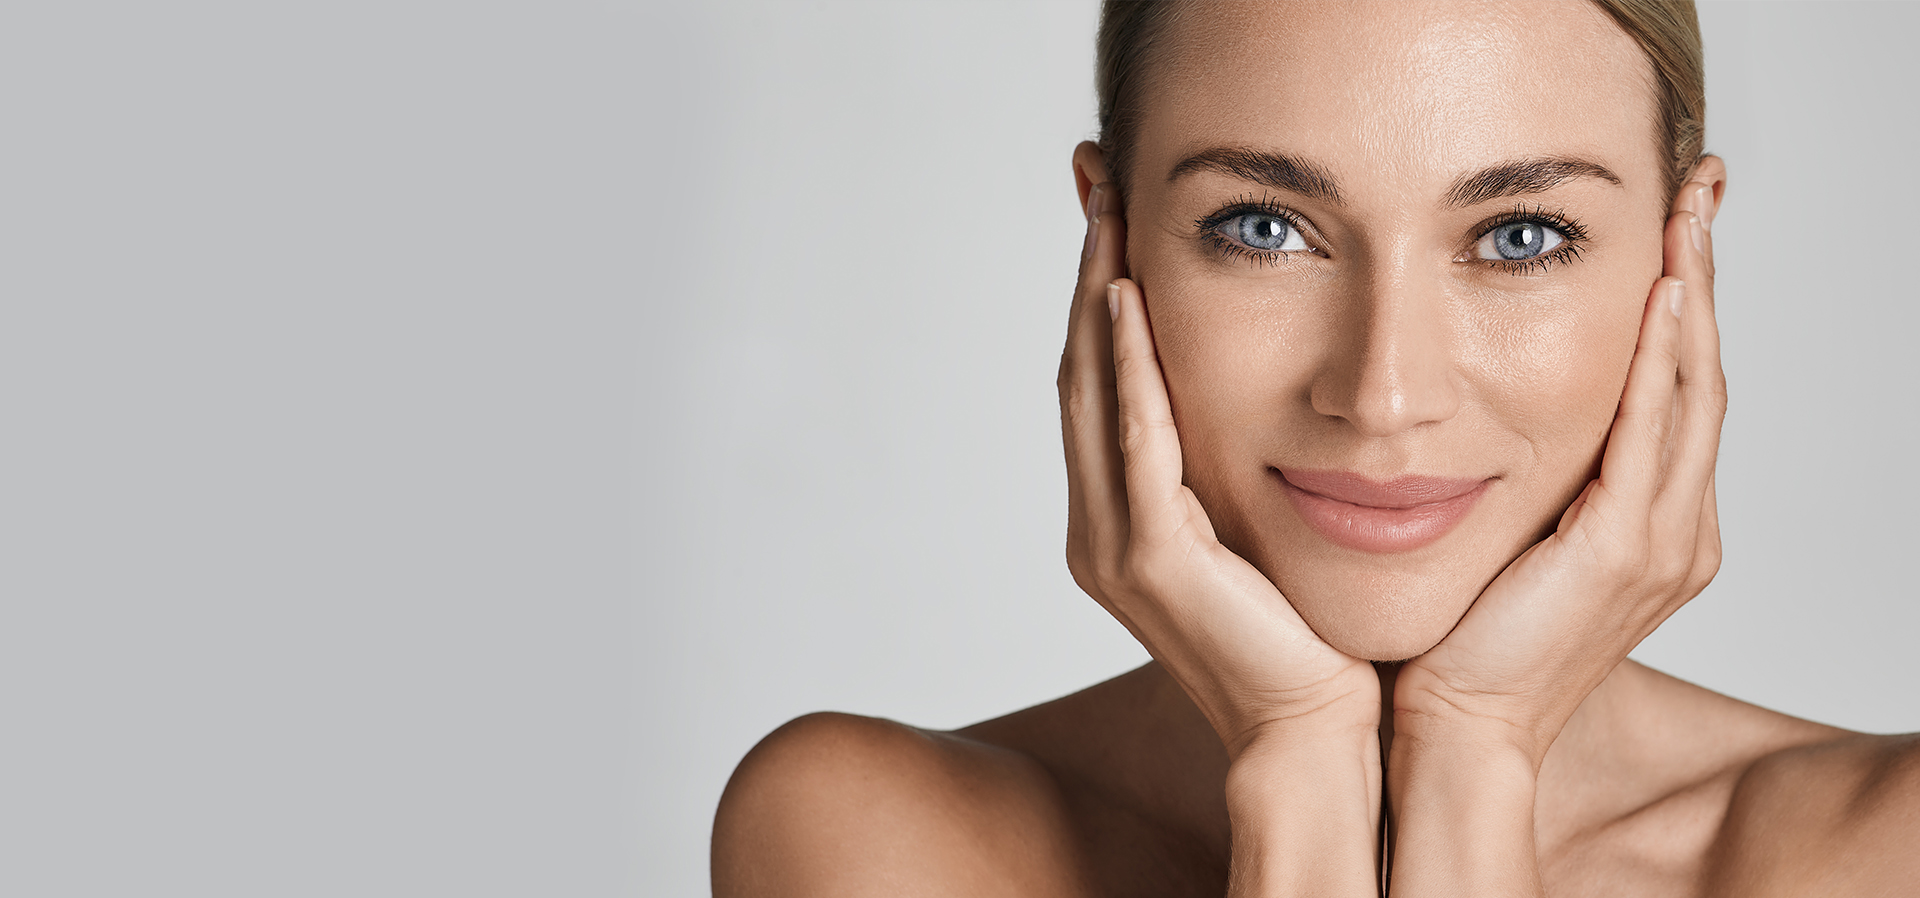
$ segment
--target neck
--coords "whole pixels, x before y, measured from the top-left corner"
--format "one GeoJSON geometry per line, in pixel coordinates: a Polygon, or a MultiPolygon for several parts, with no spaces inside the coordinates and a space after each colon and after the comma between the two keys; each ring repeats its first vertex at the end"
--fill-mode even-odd
{"type": "Polygon", "coordinates": [[[1383,769],[1390,749],[1394,730],[1393,725],[1393,706],[1394,686],[1402,662],[1373,662],[1381,687],[1379,736],[1383,769]]]}
{"type": "Polygon", "coordinates": [[[1391,805],[1385,785],[1387,764],[1390,754],[1394,729],[1394,688],[1402,662],[1373,662],[1380,684],[1380,715],[1378,732],[1382,781],[1377,863],[1381,878],[1380,886],[1383,894],[1387,893],[1393,853],[1393,840],[1395,833],[1392,823],[1391,805]]]}

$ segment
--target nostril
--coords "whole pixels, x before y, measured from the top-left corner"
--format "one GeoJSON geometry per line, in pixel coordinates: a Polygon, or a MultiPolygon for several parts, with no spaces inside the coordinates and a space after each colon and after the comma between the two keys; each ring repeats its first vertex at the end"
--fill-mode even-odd
{"type": "Polygon", "coordinates": [[[1424,424],[1451,419],[1461,406],[1450,365],[1410,364],[1386,360],[1375,360],[1334,367],[1315,380],[1310,399],[1313,409],[1323,415],[1342,419],[1367,436],[1389,436],[1424,424]]]}

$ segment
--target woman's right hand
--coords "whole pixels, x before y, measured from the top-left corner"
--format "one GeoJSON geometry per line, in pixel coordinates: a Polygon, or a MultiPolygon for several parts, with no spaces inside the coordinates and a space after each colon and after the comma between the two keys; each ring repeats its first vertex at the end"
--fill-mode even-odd
{"type": "Polygon", "coordinates": [[[1205,511],[1183,479],[1182,453],[1141,289],[1124,275],[1125,224],[1113,184],[1095,184],[1088,197],[1089,230],[1058,380],[1069,485],[1068,563],[1076,582],[1132,633],[1196,703],[1236,761],[1254,743],[1313,738],[1313,734],[1378,726],[1381,686],[1370,663],[1339,653],[1318,637],[1265,575],[1220,543],[1205,511]]]}

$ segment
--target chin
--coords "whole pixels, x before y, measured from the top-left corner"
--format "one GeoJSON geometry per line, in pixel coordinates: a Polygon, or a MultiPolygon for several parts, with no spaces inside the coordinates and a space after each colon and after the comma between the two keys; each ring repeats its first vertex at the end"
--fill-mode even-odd
{"type": "Polygon", "coordinates": [[[1362,559],[1322,545],[1319,551],[1279,551],[1277,557],[1254,560],[1316,634],[1339,652],[1368,661],[1400,661],[1423,655],[1449,634],[1485,588],[1524,547],[1455,545],[1418,557],[1385,554],[1362,559]]]}
{"type": "Polygon", "coordinates": [[[1283,591],[1310,628],[1331,646],[1346,655],[1364,660],[1383,662],[1402,661],[1422,655],[1439,643],[1459,622],[1480,590],[1464,589],[1454,584],[1421,584],[1409,582],[1391,585],[1326,584],[1320,588],[1300,586],[1283,591]]]}
{"type": "Polygon", "coordinates": [[[1285,499],[1246,488],[1229,493],[1242,501],[1218,503],[1217,530],[1222,543],[1263,572],[1321,639],[1350,657],[1379,662],[1403,661],[1427,653],[1450,633],[1489,584],[1526,549],[1545,536],[1546,522],[1559,520],[1549,505],[1513,508],[1514,489],[1490,492],[1456,528],[1429,544],[1402,551],[1367,551],[1334,543],[1299,519],[1285,499]]]}

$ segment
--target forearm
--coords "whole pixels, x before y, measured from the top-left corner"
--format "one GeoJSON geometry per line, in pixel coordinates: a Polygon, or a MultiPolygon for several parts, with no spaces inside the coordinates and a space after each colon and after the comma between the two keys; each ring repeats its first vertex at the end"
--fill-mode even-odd
{"type": "Polygon", "coordinates": [[[1526,751],[1501,740],[1461,730],[1447,733],[1436,727],[1420,733],[1396,732],[1389,756],[1388,783],[1392,819],[1391,876],[1392,895],[1417,897],[1473,895],[1483,898],[1533,898],[1544,894],[1538,867],[1533,825],[1538,765],[1526,751]]]}
{"type": "Polygon", "coordinates": [[[1232,855],[1228,894],[1230,898],[1295,898],[1299,896],[1354,898],[1379,895],[1378,841],[1382,778],[1377,728],[1357,727],[1317,736],[1295,733],[1286,740],[1257,744],[1240,753],[1229,770],[1227,796],[1232,832],[1232,855]]]}

